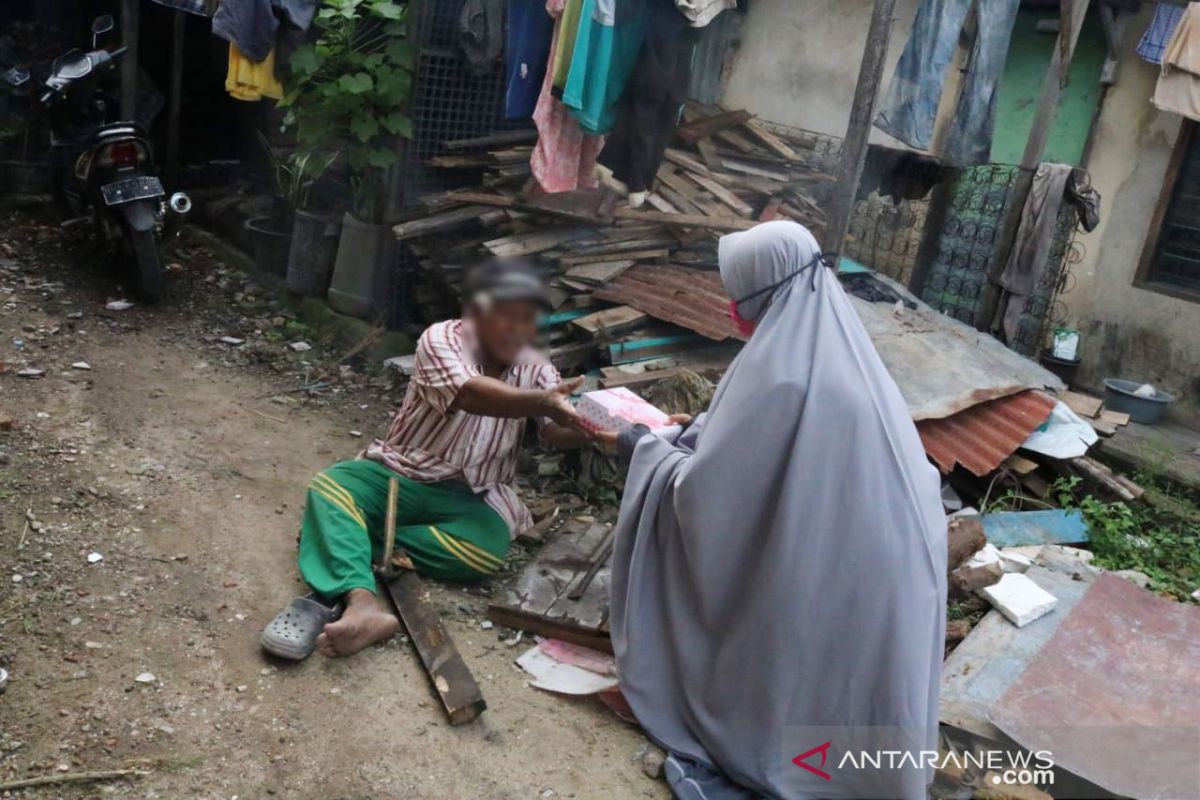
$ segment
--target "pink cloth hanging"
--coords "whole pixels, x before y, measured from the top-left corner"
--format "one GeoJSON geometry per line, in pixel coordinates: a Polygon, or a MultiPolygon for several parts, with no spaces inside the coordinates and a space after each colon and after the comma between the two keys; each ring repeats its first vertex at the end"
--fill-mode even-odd
{"type": "MultiPolygon", "coordinates": [[[[550,193],[596,188],[595,168],[598,156],[604,144],[604,136],[584,133],[576,120],[562,103],[552,95],[553,65],[547,71],[532,119],[538,130],[538,139],[531,157],[532,174],[543,191],[550,193]]],[[[549,58],[553,60],[562,25],[562,14],[567,0],[547,0],[547,11],[556,21],[549,58]]]]}

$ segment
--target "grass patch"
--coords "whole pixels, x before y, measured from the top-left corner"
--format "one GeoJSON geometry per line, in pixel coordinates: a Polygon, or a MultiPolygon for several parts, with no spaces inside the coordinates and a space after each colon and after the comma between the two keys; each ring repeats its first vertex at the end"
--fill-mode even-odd
{"type": "Polygon", "coordinates": [[[1147,491],[1147,501],[1131,505],[1124,502],[1105,502],[1080,491],[1081,478],[1060,478],[1054,485],[1052,494],[1062,508],[1080,510],[1090,528],[1090,547],[1095,555],[1095,565],[1111,570],[1135,569],[1149,576],[1153,590],[1184,600],[1200,587],[1200,510],[1195,497],[1163,482],[1153,474],[1139,473],[1135,478],[1147,491]]]}

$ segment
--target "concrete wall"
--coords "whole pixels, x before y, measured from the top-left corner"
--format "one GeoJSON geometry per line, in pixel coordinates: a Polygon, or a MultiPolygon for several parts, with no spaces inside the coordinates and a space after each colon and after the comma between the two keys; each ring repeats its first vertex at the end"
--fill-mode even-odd
{"type": "MultiPolygon", "coordinates": [[[[752,0],[742,29],[741,42],[721,101],[730,108],[744,108],[768,120],[842,137],[845,133],[874,0],[752,0]]],[[[908,35],[917,6],[917,0],[898,0],[891,44],[885,73],[885,87],[908,35]]],[[[873,140],[895,142],[878,131],[873,131],[873,140]]]]}
{"type": "Polygon", "coordinates": [[[1163,189],[1163,181],[1181,123],[1179,116],[1158,112],[1149,101],[1155,87],[1157,68],[1139,59],[1133,50],[1153,11],[1154,4],[1144,4],[1142,13],[1127,24],[1117,84],[1109,89],[1094,131],[1094,143],[1087,166],[1102,197],[1102,221],[1095,231],[1076,237],[1083,250],[1083,260],[1072,268],[1076,286],[1061,297],[1068,308],[1068,320],[1082,330],[1080,383],[1096,388],[1106,376],[1150,381],[1183,397],[1175,410],[1185,421],[1200,422],[1200,303],[1169,296],[1131,284],[1146,241],[1149,224],[1163,189]]]}

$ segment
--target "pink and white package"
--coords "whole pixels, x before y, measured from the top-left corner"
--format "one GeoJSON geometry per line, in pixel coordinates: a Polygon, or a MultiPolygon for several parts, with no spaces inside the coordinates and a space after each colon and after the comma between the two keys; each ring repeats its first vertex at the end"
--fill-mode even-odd
{"type": "Polygon", "coordinates": [[[585,426],[594,431],[611,431],[622,432],[639,423],[653,429],[665,427],[671,424],[666,414],[625,387],[583,393],[577,407],[585,426]]]}

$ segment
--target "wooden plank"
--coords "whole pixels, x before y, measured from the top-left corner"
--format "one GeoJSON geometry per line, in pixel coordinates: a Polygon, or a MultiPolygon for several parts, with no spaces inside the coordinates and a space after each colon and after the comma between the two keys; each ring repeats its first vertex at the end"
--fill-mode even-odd
{"type": "Polygon", "coordinates": [[[1087,456],[1082,456],[1067,460],[1068,464],[1078,472],[1102,486],[1119,499],[1131,502],[1140,498],[1145,492],[1144,488],[1122,475],[1116,473],[1106,465],[1087,456]]]}
{"type": "Polygon", "coordinates": [[[752,216],[753,208],[719,183],[706,176],[695,173],[686,173],[687,177],[738,214],[744,217],[752,216]]]}
{"type": "Polygon", "coordinates": [[[742,160],[727,158],[723,158],[722,162],[726,169],[754,176],[766,178],[782,182],[786,182],[789,178],[788,174],[772,170],[764,169],[742,160]]]}
{"type": "Polygon", "coordinates": [[[617,260],[651,261],[668,258],[669,250],[662,248],[625,250],[617,246],[616,250],[611,247],[602,252],[579,255],[562,256],[558,261],[565,266],[571,266],[617,260]]]}
{"type": "Polygon", "coordinates": [[[1127,413],[1104,409],[1101,413],[1099,419],[1109,424],[1117,426],[1122,426],[1127,425],[1130,421],[1130,415],[1127,413]]]}
{"type": "Polygon", "coordinates": [[[536,129],[519,130],[499,132],[484,136],[444,141],[442,143],[446,149],[451,150],[492,147],[498,145],[511,145],[532,142],[536,141],[538,134],[536,129]]]}
{"type": "Polygon", "coordinates": [[[994,513],[982,515],[981,519],[988,541],[998,547],[1017,546],[1040,544],[1073,544],[1088,541],[1088,528],[1079,510],[1052,509],[1048,510],[994,513]]]}
{"type": "Polygon", "coordinates": [[[619,208],[614,210],[614,216],[621,219],[649,222],[656,222],[673,225],[694,226],[719,230],[737,231],[750,229],[756,225],[756,221],[741,219],[720,217],[680,214],[672,214],[641,209],[619,208]]]}
{"type": "Polygon", "coordinates": [[[627,306],[620,306],[613,308],[601,310],[575,320],[571,323],[593,337],[600,336],[613,336],[628,332],[646,323],[649,318],[647,314],[627,306]]]}
{"type": "Polygon", "coordinates": [[[631,259],[624,259],[586,264],[574,266],[565,273],[564,277],[576,281],[581,281],[588,284],[598,285],[603,284],[613,279],[631,267],[637,262],[631,259]]]}
{"type": "Polygon", "coordinates": [[[1062,395],[1061,399],[1079,416],[1089,419],[1095,419],[1099,414],[1103,404],[1102,399],[1069,390],[1062,395]]]}
{"type": "Polygon", "coordinates": [[[1008,457],[1004,463],[1011,470],[1018,476],[1024,476],[1033,472],[1038,469],[1039,463],[1014,453],[1008,457]]]}
{"type": "Polygon", "coordinates": [[[681,367],[671,367],[666,369],[648,370],[641,373],[631,374],[616,374],[603,377],[598,381],[600,388],[608,388],[644,386],[678,374],[685,370],[681,367]]]}
{"type": "Polygon", "coordinates": [[[722,169],[722,165],[720,155],[716,146],[711,139],[699,139],[695,144],[703,159],[705,164],[709,169],[716,170],[722,169]]]}
{"type": "Polygon", "coordinates": [[[605,541],[611,534],[610,526],[600,523],[591,524],[581,532],[582,523],[571,522],[556,538],[545,546],[534,561],[527,565],[498,600],[489,606],[488,618],[499,624],[610,651],[607,635],[599,629],[607,619],[607,581],[601,579],[603,570],[596,576],[578,601],[566,597],[567,591],[580,575],[592,569],[605,541]]]}
{"type": "Polygon", "coordinates": [[[646,202],[657,210],[666,213],[678,213],[680,210],[667,199],[660,195],[654,192],[649,192],[646,197],[646,202]]]}
{"type": "Polygon", "coordinates": [[[704,174],[708,174],[709,170],[705,165],[684,151],[668,147],[664,152],[664,158],[669,161],[690,170],[704,174]]]}
{"type": "Polygon", "coordinates": [[[772,197],[763,209],[758,218],[761,221],[769,221],[779,218],[779,210],[783,200],[778,197],[772,197]]]}
{"type": "Polygon", "coordinates": [[[414,571],[402,570],[384,581],[384,585],[428,675],[451,725],[460,725],[476,719],[487,707],[482,692],[433,606],[428,591],[414,571]]]}
{"type": "Polygon", "coordinates": [[[487,219],[497,221],[506,217],[496,217],[497,213],[504,214],[490,207],[478,205],[468,205],[394,225],[392,231],[397,240],[401,240],[451,228],[477,220],[487,219]]]}
{"type": "Polygon", "coordinates": [[[691,349],[702,344],[712,343],[706,337],[690,333],[615,342],[608,346],[609,359],[611,364],[617,365],[649,360],[691,349]]]}
{"type": "MultiPolygon", "coordinates": [[[[719,204],[714,202],[712,197],[699,190],[696,184],[687,180],[667,165],[662,165],[658,171],[657,176],[658,180],[682,196],[691,206],[702,214],[713,215],[722,215],[725,211],[719,204]]],[[[683,213],[689,213],[691,209],[686,209],[683,213]]]]}
{"type": "Polygon", "coordinates": [[[522,256],[542,252],[569,241],[588,235],[589,230],[575,227],[568,227],[548,230],[536,230],[483,242],[484,247],[495,256],[502,257],[522,256]]]}
{"type": "Polygon", "coordinates": [[[751,118],[744,123],[743,127],[771,151],[790,161],[800,160],[800,156],[793,149],[780,139],[759,120],[751,118]]]}
{"type": "Polygon", "coordinates": [[[744,110],[733,110],[707,117],[702,117],[690,122],[685,123],[677,127],[676,136],[685,142],[692,143],[721,131],[741,125],[752,118],[751,114],[744,110]]]}

